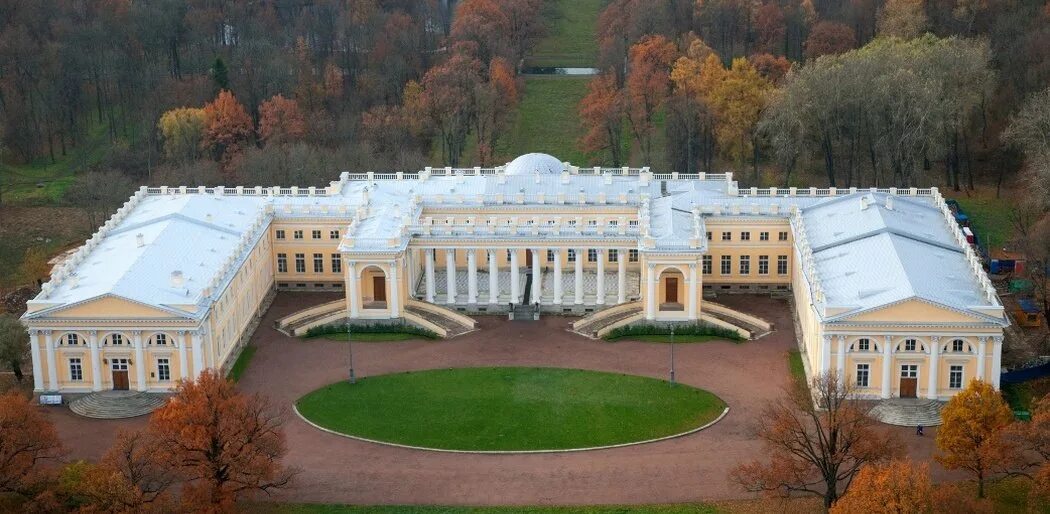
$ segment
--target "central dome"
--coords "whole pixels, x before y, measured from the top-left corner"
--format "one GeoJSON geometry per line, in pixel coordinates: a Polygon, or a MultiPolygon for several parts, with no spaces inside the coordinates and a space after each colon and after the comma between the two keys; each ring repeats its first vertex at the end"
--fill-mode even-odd
{"type": "Polygon", "coordinates": [[[507,175],[529,175],[533,174],[552,175],[560,174],[565,169],[565,165],[555,157],[544,153],[527,153],[516,158],[506,165],[504,173],[507,175]]]}

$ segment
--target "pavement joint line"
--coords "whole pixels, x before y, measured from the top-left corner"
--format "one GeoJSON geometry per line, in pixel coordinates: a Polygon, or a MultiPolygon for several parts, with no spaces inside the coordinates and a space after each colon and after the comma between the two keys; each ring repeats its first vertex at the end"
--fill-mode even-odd
{"type": "Polygon", "coordinates": [[[577,448],[529,450],[461,450],[424,447],[371,439],[339,432],[319,425],[309,420],[299,412],[297,406],[293,401],[292,408],[296,415],[303,421],[315,428],[328,433],[346,438],[385,446],[432,452],[463,454],[488,455],[517,455],[571,453],[622,448],[660,442],[683,437],[702,431],[714,425],[723,419],[729,413],[730,409],[727,405],[717,418],[701,426],[679,433],[652,439],[611,445],[577,448]]]}

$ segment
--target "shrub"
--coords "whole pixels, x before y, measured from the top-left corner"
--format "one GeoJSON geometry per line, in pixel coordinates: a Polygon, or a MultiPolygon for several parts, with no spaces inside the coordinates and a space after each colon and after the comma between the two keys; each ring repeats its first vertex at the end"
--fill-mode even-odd
{"type": "MultiPolygon", "coordinates": [[[[350,333],[396,333],[409,334],[431,339],[437,339],[441,337],[433,332],[413,325],[401,322],[402,323],[382,323],[352,324],[350,327],[350,333]]],[[[347,332],[346,324],[330,324],[310,328],[307,330],[306,337],[313,337],[331,334],[342,334],[347,332]]]]}
{"type": "MultiPolygon", "coordinates": [[[[697,322],[686,324],[674,324],[674,334],[679,335],[694,335],[713,336],[736,341],[744,340],[741,336],[734,331],[724,328],[697,322]]],[[[605,339],[614,339],[629,336],[658,335],[671,335],[671,325],[647,324],[635,324],[616,328],[606,335],[605,339]]]]}

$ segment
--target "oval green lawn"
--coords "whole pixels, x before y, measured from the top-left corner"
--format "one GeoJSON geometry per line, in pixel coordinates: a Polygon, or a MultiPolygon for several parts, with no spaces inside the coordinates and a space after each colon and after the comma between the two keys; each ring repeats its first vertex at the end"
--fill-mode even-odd
{"type": "Polygon", "coordinates": [[[301,415],[320,426],[341,433],[374,440],[428,448],[466,450],[536,450],[593,447],[641,441],[685,432],[703,425],[720,416],[726,404],[708,391],[652,378],[573,369],[500,367],[496,368],[463,368],[419,371],[363,378],[354,386],[345,381],[331,384],[303,396],[296,405],[301,415]]]}

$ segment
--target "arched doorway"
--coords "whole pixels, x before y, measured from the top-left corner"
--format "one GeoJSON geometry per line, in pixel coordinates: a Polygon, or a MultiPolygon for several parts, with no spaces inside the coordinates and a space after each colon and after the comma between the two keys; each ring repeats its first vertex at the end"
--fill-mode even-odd
{"type": "Polygon", "coordinates": [[[664,270],[660,273],[657,285],[656,297],[659,311],[684,311],[687,294],[687,286],[684,274],[676,268],[671,267],[664,270]]]}
{"type": "Polygon", "coordinates": [[[389,300],[388,295],[389,287],[386,273],[380,268],[376,266],[368,266],[361,270],[359,285],[363,309],[387,309],[389,300]]]}

